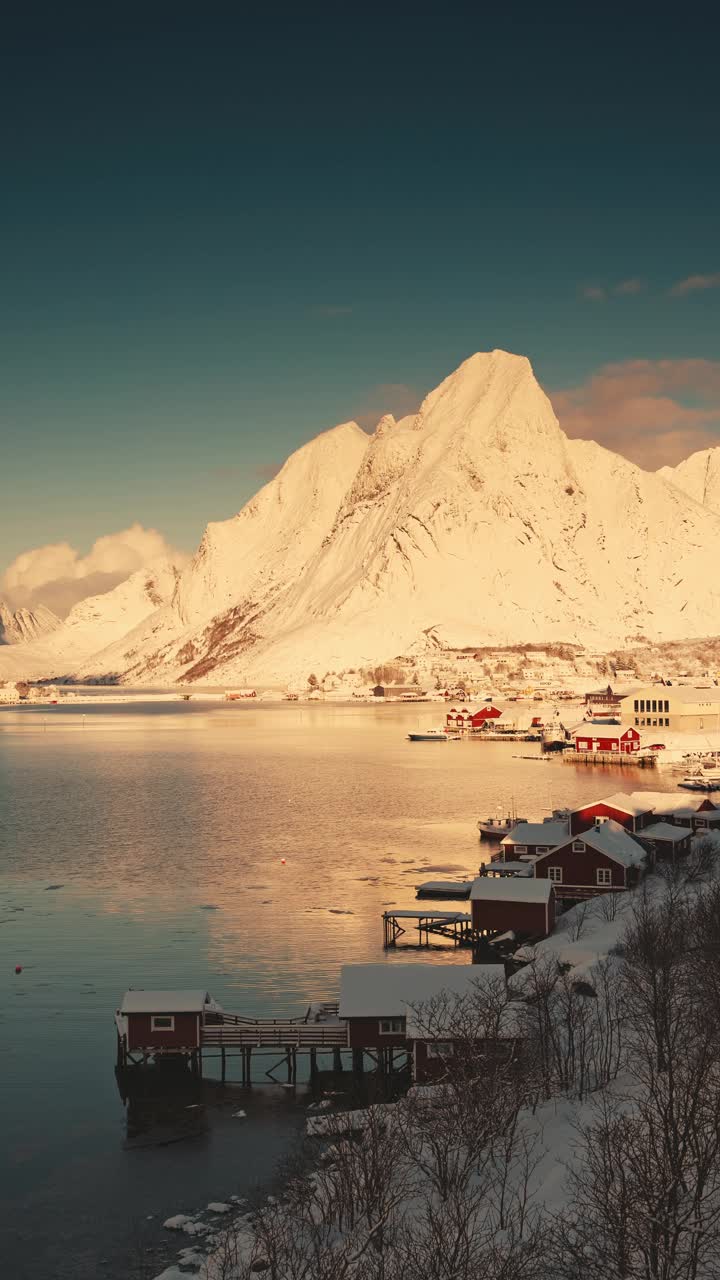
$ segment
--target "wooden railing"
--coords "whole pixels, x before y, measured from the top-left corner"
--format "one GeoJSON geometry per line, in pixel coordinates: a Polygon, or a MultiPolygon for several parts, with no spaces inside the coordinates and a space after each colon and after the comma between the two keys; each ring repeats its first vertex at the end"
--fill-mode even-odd
{"type": "Polygon", "coordinates": [[[231,1023],[205,1025],[202,1030],[202,1046],[234,1047],[323,1048],[343,1048],[348,1046],[348,1029],[346,1024],[316,1023],[270,1020],[239,1020],[231,1023]]]}

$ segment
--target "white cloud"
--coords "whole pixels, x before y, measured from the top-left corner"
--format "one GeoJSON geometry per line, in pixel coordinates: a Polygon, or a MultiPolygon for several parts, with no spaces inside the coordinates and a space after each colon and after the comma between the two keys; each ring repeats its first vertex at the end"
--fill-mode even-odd
{"type": "Polygon", "coordinates": [[[163,535],[155,529],[146,529],[137,523],[124,530],[99,537],[86,555],[82,555],[66,541],[24,551],[9,565],[0,579],[0,598],[5,598],[14,608],[29,607],[42,603],[62,617],[81,599],[110,590],[134,572],[161,556],[170,556],[178,564],[186,558],[169,545],[163,535]]]}

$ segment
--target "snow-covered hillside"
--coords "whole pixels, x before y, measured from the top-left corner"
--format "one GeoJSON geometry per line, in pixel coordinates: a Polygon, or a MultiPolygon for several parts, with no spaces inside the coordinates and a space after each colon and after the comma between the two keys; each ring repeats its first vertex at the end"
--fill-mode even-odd
{"type": "Polygon", "coordinates": [[[63,676],[75,671],[84,659],[126,633],[144,618],[154,613],[173,597],[179,572],[169,560],[160,559],[136,573],[109,592],[83,600],[74,606],[67,618],[50,633],[31,643],[0,649],[0,678],[63,676]]]}
{"type": "Polygon", "coordinates": [[[674,470],[651,474],[591,442],[567,439],[526,358],[496,351],[473,355],[426,397],[417,414],[399,421],[385,416],[369,438],[352,422],[323,433],[295,453],[271,482],[232,519],[209,525],[196,555],[157,609],[132,609],[109,626],[95,625],[92,606],[75,629],[70,618],[57,634],[56,648],[80,677],[114,677],[130,683],[163,683],[170,680],[304,681],[310,671],[340,670],[383,662],[415,646],[502,644],[542,639],[613,645],[646,635],[654,641],[717,634],[720,597],[715,568],[720,550],[720,487],[695,481],[698,455],[674,470]],[[83,643],[72,654],[74,630],[83,643]]]}
{"type": "Polygon", "coordinates": [[[37,606],[33,609],[20,608],[13,611],[4,601],[0,600],[0,645],[11,645],[28,643],[52,632],[61,625],[61,621],[52,611],[41,605],[37,606]]]}
{"type": "Polygon", "coordinates": [[[658,471],[658,475],[676,485],[698,502],[720,514],[720,446],[696,452],[675,467],[664,467],[658,471]]]}

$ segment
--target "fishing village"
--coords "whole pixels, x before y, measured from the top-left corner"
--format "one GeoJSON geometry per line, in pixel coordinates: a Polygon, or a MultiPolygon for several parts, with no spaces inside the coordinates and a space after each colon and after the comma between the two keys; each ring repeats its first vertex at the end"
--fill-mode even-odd
{"type": "Polygon", "coordinates": [[[582,719],[566,727],[564,713],[519,712],[517,706],[489,697],[476,707],[445,693],[444,724],[407,734],[410,743],[507,741],[536,742],[537,760],[561,757],[596,767],[599,779],[626,764],[653,768],[668,790],[606,792],[599,780],[597,799],[575,807],[558,807],[538,817],[519,816],[514,798],[507,812],[478,818],[478,864],[463,878],[423,881],[415,885],[415,904],[385,910],[377,922],[385,963],[338,965],[338,998],[312,1002],[294,1017],[251,1017],[241,1011],[227,1011],[205,990],[129,989],[116,1009],[117,1070],[123,1096],[143,1087],[143,1071],[160,1069],[162,1082],[211,1079],[247,1087],[259,1080],[280,1080],[289,1087],[304,1079],[314,1086],[326,1072],[401,1078],[409,1086],[436,1080],[442,1055],[431,1037],[420,1034],[412,1009],[444,991],[459,996],[481,976],[505,982],[527,963],[534,947],[563,934],[566,914],[579,906],[586,911],[595,900],[634,891],[656,868],[681,867],[716,837],[720,849],[720,803],[711,798],[720,785],[719,688],[664,684],[615,693],[610,686],[584,695],[582,719]],[[466,963],[447,964],[442,951],[466,954],[466,963]],[[424,957],[407,961],[400,953],[424,957]]]}

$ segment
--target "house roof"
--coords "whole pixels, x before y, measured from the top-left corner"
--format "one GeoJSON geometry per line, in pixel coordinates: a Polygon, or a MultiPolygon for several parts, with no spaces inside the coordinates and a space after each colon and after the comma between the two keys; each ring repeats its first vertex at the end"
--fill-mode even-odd
{"type": "Polygon", "coordinates": [[[672,684],[670,685],[649,685],[636,687],[632,692],[634,697],[649,699],[660,697],[676,703],[691,704],[715,704],[720,703],[720,687],[713,685],[699,688],[694,686],[672,684]]]}
{"type": "Polygon", "coordinates": [[[661,821],[644,828],[640,834],[640,838],[663,841],[670,843],[678,843],[693,835],[692,827],[677,826],[661,821]]]}
{"type": "Polygon", "coordinates": [[[702,804],[710,798],[707,794],[694,796],[685,793],[675,792],[633,792],[630,798],[639,803],[644,803],[647,809],[657,814],[665,814],[681,812],[696,812],[702,804]]]}
{"type": "Polygon", "coordinates": [[[611,795],[581,805],[573,812],[577,812],[602,804],[611,807],[630,816],[638,816],[652,811],[653,807],[643,793],[615,793],[611,795]]]}
{"type": "Polygon", "coordinates": [[[618,863],[627,867],[642,863],[647,853],[621,824],[609,819],[573,836],[573,840],[582,840],[592,849],[605,855],[618,863]]]}
{"type": "Polygon", "coordinates": [[[470,896],[472,901],[490,901],[513,902],[547,903],[552,893],[552,881],[544,879],[536,879],[532,877],[502,877],[480,876],[473,881],[470,896]]]}
{"type": "Polygon", "coordinates": [[[131,990],[125,992],[120,1010],[121,1014],[140,1013],[160,1014],[185,1012],[196,1013],[202,1012],[207,1003],[214,1006],[214,1002],[207,992],[202,990],[131,990]]]}
{"type": "Polygon", "coordinates": [[[503,964],[458,965],[418,963],[401,963],[388,961],[383,963],[346,965],[342,967],[339,1010],[340,1018],[373,1017],[407,1017],[409,1005],[419,1004],[445,992],[452,996],[464,996],[479,982],[504,980],[504,968],[503,964]]]}
{"type": "Polygon", "coordinates": [[[549,821],[542,823],[519,823],[507,833],[501,842],[502,845],[526,844],[555,846],[565,839],[568,833],[568,824],[564,821],[549,821]]]}

